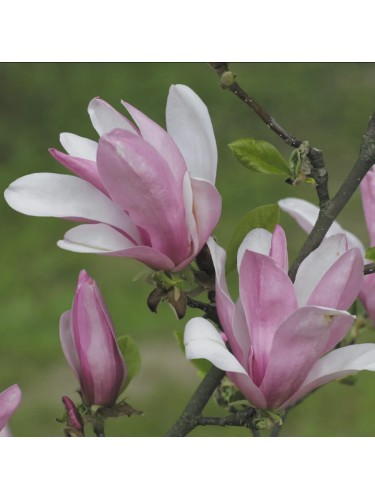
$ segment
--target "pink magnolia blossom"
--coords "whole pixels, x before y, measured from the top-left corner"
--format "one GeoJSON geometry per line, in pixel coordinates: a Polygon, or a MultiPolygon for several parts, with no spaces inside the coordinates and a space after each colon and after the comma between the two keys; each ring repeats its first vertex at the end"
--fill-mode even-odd
{"type": "Polygon", "coordinates": [[[85,271],[81,271],[79,275],[78,284],[71,310],[67,311],[61,316],[60,325],[60,339],[65,356],[74,373],[79,381],[84,398],[89,405],[93,404],[107,406],[113,405],[118,397],[127,374],[127,370],[124,360],[117,344],[111,319],[108,313],[96,283],[85,271]]]}
{"type": "Polygon", "coordinates": [[[361,286],[363,261],[358,248],[348,249],[346,235],[338,234],[327,238],[320,247],[310,254],[300,266],[294,283],[287,277],[288,261],[285,234],[281,227],[277,226],[273,234],[263,229],[255,229],[248,234],[238,250],[239,296],[235,303],[229,295],[225,277],[225,252],[211,237],[208,242],[216,272],[216,307],[223,331],[221,335],[210,322],[202,318],[195,318],[189,321],[185,330],[184,339],[187,359],[206,358],[219,368],[226,371],[229,378],[252,404],[260,408],[281,409],[289,406],[320,385],[363,369],[375,370],[375,344],[355,345],[332,350],[344,337],[354,321],[354,317],[345,311],[355,299],[361,286]]]}
{"type": "Polygon", "coordinates": [[[221,198],[215,186],[217,162],[217,149],[213,130],[207,107],[189,87],[182,85],[172,85],[169,92],[166,109],[167,132],[129,103],[122,103],[134,120],[135,125],[100,98],[93,99],[87,109],[93,125],[100,137],[98,142],[69,133],[61,133],[60,140],[68,155],[51,148],[51,156],[79,177],[48,173],[30,174],[13,182],[5,192],[6,201],[14,209],[27,215],[60,217],[86,223],[70,229],[58,243],[59,247],[70,251],[128,257],[133,257],[155,269],[179,271],[191,262],[203,247],[218,221],[221,210],[221,198]]]}
{"type": "MultiPolygon", "coordinates": [[[[315,225],[319,212],[319,208],[311,203],[301,199],[293,198],[287,198],[279,201],[279,205],[282,210],[289,214],[295,219],[302,229],[309,233],[315,225]]],[[[364,213],[370,239],[370,245],[375,247],[375,165],[366,175],[360,185],[364,213]]],[[[359,294],[359,298],[367,311],[369,316],[375,325],[375,274],[364,275],[364,280],[359,294]]],[[[348,239],[349,247],[355,247],[359,248],[363,257],[365,254],[365,248],[362,242],[354,235],[344,229],[335,221],[327,233],[326,237],[337,233],[345,233],[348,239]]],[[[370,261],[364,258],[364,263],[369,263],[370,261]]]]}
{"type": "Polygon", "coordinates": [[[0,393],[0,437],[10,437],[11,433],[8,424],[9,420],[21,402],[22,396],[21,390],[17,384],[15,384],[0,393]]]}

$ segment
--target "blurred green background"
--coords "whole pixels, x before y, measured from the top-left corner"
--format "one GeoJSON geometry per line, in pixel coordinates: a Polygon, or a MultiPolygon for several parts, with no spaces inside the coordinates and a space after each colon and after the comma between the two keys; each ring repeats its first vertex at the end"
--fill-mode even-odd
{"type": "MultiPolygon", "coordinates": [[[[61,395],[67,395],[77,400],[74,391],[77,384],[65,361],[59,343],[58,326],[60,315],[70,308],[79,270],[85,269],[95,278],[103,293],[116,326],[117,335],[131,334],[140,346],[143,362],[142,372],[128,387],[128,402],[145,413],[143,417],[109,421],[108,436],[156,436],[164,434],[180,413],[199,382],[196,372],[180,352],[172,332],[183,329],[185,321],[178,322],[166,304],[162,303],[156,316],[146,309],[146,299],[152,288],[141,281],[131,281],[145,267],[132,260],[71,253],[58,249],[55,243],[73,223],[57,219],[29,217],[15,212],[3,201],[1,205],[2,246],[1,259],[0,391],[17,382],[23,390],[23,402],[11,420],[12,433],[17,436],[62,436],[62,425],[54,420],[62,414],[61,395]]],[[[204,63],[44,64],[14,64],[0,64],[0,180],[2,191],[18,177],[35,172],[64,173],[64,169],[48,154],[48,147],[59,147],[59,132],[66,131],[97,139],[85,109],[91,98],[99,95],[121,111],[120,99],[127,100],[163,126],[166,97],[171,83],[183,83],[190,86],[207,104],[215,131],[219,154],[217,186],[223,197],[222,217],[215,231],[220,244],[226,246],[236,223],[249,209],[289,196],[300,196],[315,202],[315,190],[306,184],[296,189],[284,183],[282,178],[261,176],[245,170],[233,157],[227,144],[241,137],[254,137],[270,141],[288,157],[290,151],[245,105],[228,92],[221,89],[215,72],[204,63]]],[[[375,109],[375,65],[356,63],[345,64],[311,63],[239,63],[231,66],[241,85],[291,133],[323,149],[330,176],[330,192],[334,192],[355,161],[361,137],[370,115],[375,109]]],[[[375,436],[375,374],[362,373],[354,387],[332,382],[315,393],[290,413],[282,431],[283,436],[375,436]]],[[[338,220],[368,244],[359,194],[357,192],[338,220]]],[[[291,259],[295,256],[305,237],[292,220],[283,214],[281,221],[287,232],[291,259]]],[[[230,428],[200,428],[193,431],[192,436],[248,436],[247,431],[230,428]]],[[[211,403],[205,412],[214,416],[223,413],[211,403]]]]}

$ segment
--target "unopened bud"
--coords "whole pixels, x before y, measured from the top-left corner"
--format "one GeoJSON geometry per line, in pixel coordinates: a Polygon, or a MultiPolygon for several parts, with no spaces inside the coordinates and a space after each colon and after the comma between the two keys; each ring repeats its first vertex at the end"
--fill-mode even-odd
{"type": "Polygon", "coordinates": [[[74,404],[71,399],[66,396],[62,396],[62,401],[65,407],[66,413],[67,426],[64,430],[65,435],[68,437],[84,437],[84,425],[82,417],[78,410],[74,404]]]}
{"type": "Polygon", "coordinates": [[[225,71],[221,76],[221,84],[224,88],[229,87],[234,83],[235,79],[235,77],[231,71],[225,71]]]}

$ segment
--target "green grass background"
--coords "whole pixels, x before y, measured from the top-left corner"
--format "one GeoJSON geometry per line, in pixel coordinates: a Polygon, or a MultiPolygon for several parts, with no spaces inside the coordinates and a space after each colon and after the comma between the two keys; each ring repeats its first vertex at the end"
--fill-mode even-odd
{"type": "MultiPolygon", "coordinates": [[[[62,436],[62,426],[54,420],[62,414],[61,395],[75,396],[76,382],[65,361],[59,344],[58,325],[60,315],[70,307],[79,270],[85,269],[97,280],[113,318],[118,335],[131,334],[138,343],[143,357],[143,370],[128,388],[128,402],[144,412],[144,416],[109,421],[107,434],[117,436],[162,436],[179,414],[199,382],[196,372],[179,351],[172,332],[183,329],[185,320],[178,322],[165,303],[155,316],[145,307],[150,285],[131,279],[145,267],[132,260],[70,253],[57,248],[56,242],[73,223],[57,219],[29,217],[15,212],[1,201],[0,356],[0,391],[17,382],[23,390],[23,402],[11,420],[12,432],[18,436],[62,436]]],[[[127,100],[163,126],[166,97],[171,83],[184,83],[193,88],[208,106],[214,127],[219,153],[217,186],[223,197],[222,218],[214,232],[223,247],[227,244],[235,224],[248,210],[261,204],[274,203],[281,197],[300,196],[315,202],[315,190],[306,184],[296,189],[288,185],[279,177],[264,176],[246,171],[235,159],[226,145],[239,137],[254,137],[270,141],[288,157],[290,151],[245,105],[219,86],[217,76],[209,66],[201,63],[47,64],[14,64],[0,64],[0,183],[3,191],[15,178],[34,172],[64,173],[64,169],[47,152],[48,147],[59,147],[59,132],[66,131],[97,139],[86,111],[90,99],[99,95],[121,111],[120,99],[127,100]]],[[[291,133],[323,149],[330,176],[330,192],[334,192],[355,161],[361,137],[370,115],[375,109],[375,64],[280,63],[246,64],[231,65],[241,84],[257,100],[291,133]]],[[[375,436],[375,373],[362,373],[354,387],[332,382],[315,393],[290,413],[282,431],[283,436],[375,436]]],[[[357,192],[339,218],[340,222],[368,243],[359,194],[357,192]]],[[[293,221],[282,215],[282,223],[287,232],[291,260],[296,254],[305,237],[293,221]]],[[[194,430],[193,436],[249,435],[241,429],[206,428],[194,430]]],[[[218,415],[223,413],[211,403],[206,414],[218,415]]]]}

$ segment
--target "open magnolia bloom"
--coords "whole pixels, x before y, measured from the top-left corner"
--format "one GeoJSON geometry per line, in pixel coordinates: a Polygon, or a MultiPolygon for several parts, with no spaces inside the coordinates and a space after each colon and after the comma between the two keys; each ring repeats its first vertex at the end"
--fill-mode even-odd
{"type": "Polygon", "coordinates": [[[86,223],[69,230],[57,245],[64,249],[77,252],[129,257],[133,257],[155,269],[179,271],[190,263],[203,247],[218,221],[221,211],[221,198],[215,187],[217,160],[217,149],[209,113],[203,102],[188,86],[172,85],[169,91],[166,109],[167,132],[129,103],[123,103],[136,125],[98,97],[89,103],[88,111],[93,125],[100,137],[98,142],[69,133],[61,133],[60,140],[68,155],[51,148],[51,156],[79,177],[48,173],[30,174],[13,182],[5,192],[6,201],[14,209],[27,215],[60,217],[86,223]]]}
{"type": "Polygon", "coordinates": [[[225,252],[211,237],[208,242],[216,272],[216,307],[223,331],[221,335],[210,322],[202,318],[195,318],[189,321],[185,330],[184,339],[187,359],[206,358],[219,368],[226,371],[229,378],[250,402],[259,408],[276,409],[286,408],[320,385],[363,369],[375,370],[375,344],[355,345],[331,350],[344,338],[355,318],[345,311],[355,299],[361,287],[363,276],[363,261],[360,251],[356,248],[348,249],[346,235],[336,234],[324,240],[320,247],[310,254],[300,266],[294,284],[288,277],[288,261],[285,234],[280,226],[276,226],[273,234],[263,229],[255,229],[248,234],[238,250],[239,298],[234,303],[229,294],[225,277],[225,252]]]}
{"type": "Polygon", "coordinates": [[[11,435],[8,423],[9,420],[21,402],[22,396],[21,390],[17,384],[15,384],[0,393],[0,437],[10,437],[11,435]]]}
{"type": "MultiPolygon", "coordinates": [[[[281,209],[293,217],[303,230],[310,233],[315,224],[319,214],[319,208],[311,203],[301,199],[293,198],[287,198],[279,201],[278,203],[281,209]]],[[[375,247],[375,165],[365,176],[360,185],[361,194],[364,213],[370,239],[370,245],[375,247]]],[[[364,275],[363,283],[359,294],[359,298],[367,311],[369,316],[375,325],[375,274],[364,275]]],[[[365,248],[361,241],[353,234],[345,230],[335,221],[327,233],[326,237],[338,233],[345,233],[348,240],[349,247],[355,247],[359,248],[363,257],[365,254],[365,248]]],[[[364,259],[365,264],[370,260],[364,259]]]]}

